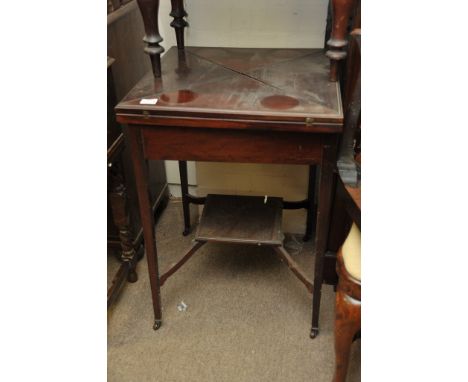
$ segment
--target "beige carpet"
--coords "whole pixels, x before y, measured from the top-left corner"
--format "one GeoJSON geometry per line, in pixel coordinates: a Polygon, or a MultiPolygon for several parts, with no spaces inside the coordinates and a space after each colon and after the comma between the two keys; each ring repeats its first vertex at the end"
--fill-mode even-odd
{"type": "MultiPolygon", "coordinates": [[[[215,244],[208,243],[162,286],[163,326],[157,331],[152,331],[153,317],[146,258],[138,264],[139,281],[134,284],[126,284],[115,304],[108,312],[108,380],[113,382],[232,381],[304,381],[331,382],[334,365],[333,334],[334,296],[332,287],[324,286],[320,319],[321,332],[314,341],[309,338],[311,323],[311,297],[304,287],[269,248],[215,244]],[[188,306],[186,311],[179,311],[176,306],[182,301],[188,306]]],[[[183,237],[181,233],[183,225],[181,206],[179,202],[171,202],[157,225],[157,237],[161,273],[189,247],[193,237],[183,237]]],[[[360,381],[360,339],[353,344],[348,382],[360,381]]],[[[314,262],[310,243],[295,258],[312,275],[314,262]]]]}

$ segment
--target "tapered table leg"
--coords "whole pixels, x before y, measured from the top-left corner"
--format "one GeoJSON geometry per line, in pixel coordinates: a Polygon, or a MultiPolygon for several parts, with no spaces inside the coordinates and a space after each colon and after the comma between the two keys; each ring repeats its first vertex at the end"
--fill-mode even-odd
{"type": "Polygon", "coordinates": [[[128,133],[129,143],[135,175],[139,205],[143,231],[149,274],[152,297],[154,314],[155,319],[153,329],[156,330],[161,326],[162,319],[159,274],[158,263],[155,234],[154,218],[151,206],[148,184],[148,172],[143,153],[140,128],[136,126],[129,126],[128,133]]]}
{"type": "Polygon", "coordinates": [[[315,261],[314,282],[312,316],[312,327],[310,335],[314,339],[318,334],[318,327],[320,308],[321,292],[323,280],[323,272],[324,258],[326,247],[328,233],[333,181],[333,164],[335,149],[330,145],[324,145],[322,152],[322,156],[320,172],[320,177],[318,201],[317,224],[317,228],[315,242],[315,261]]]}

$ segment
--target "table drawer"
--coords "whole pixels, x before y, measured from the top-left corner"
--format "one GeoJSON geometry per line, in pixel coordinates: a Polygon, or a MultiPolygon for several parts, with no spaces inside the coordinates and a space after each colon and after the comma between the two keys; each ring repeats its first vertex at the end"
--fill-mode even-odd
{"type": "Polygon", "coordinates": [[[326,136],[319,134],[231,130],[196,129],[169,127],[147,127],[141,126],[145,159],[184,160],[230,162],[296,164],[309,164],[320,163],[321,157],[321,148],[325,141],[335,137],[329,134],[326,136]]]}

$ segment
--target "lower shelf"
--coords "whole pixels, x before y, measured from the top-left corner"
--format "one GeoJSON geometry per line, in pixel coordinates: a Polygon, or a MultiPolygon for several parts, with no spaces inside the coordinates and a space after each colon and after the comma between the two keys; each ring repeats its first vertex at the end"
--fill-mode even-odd
{"type": "Polygon", "coordinates": [[[209,194],[207,197],[196,236],[196,241],[211,242],[241,243],[258,245],[281,246],[284,239],[281,227],[282,215],[282,207],[283,203],[282,198],[275,197],[241,196],[209,194]]]}
{"type": "Polygon", "coordinates": [[[159,281],[160,287],[179,269],[204,245],[208,242],[215,242],[260,245],[271,246],[280,258],[306,287],[309,292],[313,293],[313,285],[311,281],[285,249],[282,244],[284,239],[281,227],[283,203],[282,198],[274,197],[240,196],[208,194],[206,198],[205,204],[194,242],[179,261],[175,263],[164,273],[160,276],[159,281]]]}

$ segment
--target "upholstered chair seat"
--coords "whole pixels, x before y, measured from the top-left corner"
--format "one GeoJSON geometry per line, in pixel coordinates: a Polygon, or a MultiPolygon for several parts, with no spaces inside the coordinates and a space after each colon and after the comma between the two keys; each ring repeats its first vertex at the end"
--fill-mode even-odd
{"type": "Polygon", "coordinates": [[[361,281],[361,234],[359,229],[354,223],[342,247],[342,252],[344,265],[346,270],[349,274],[351,276],[357,280],[361,281]]]}

